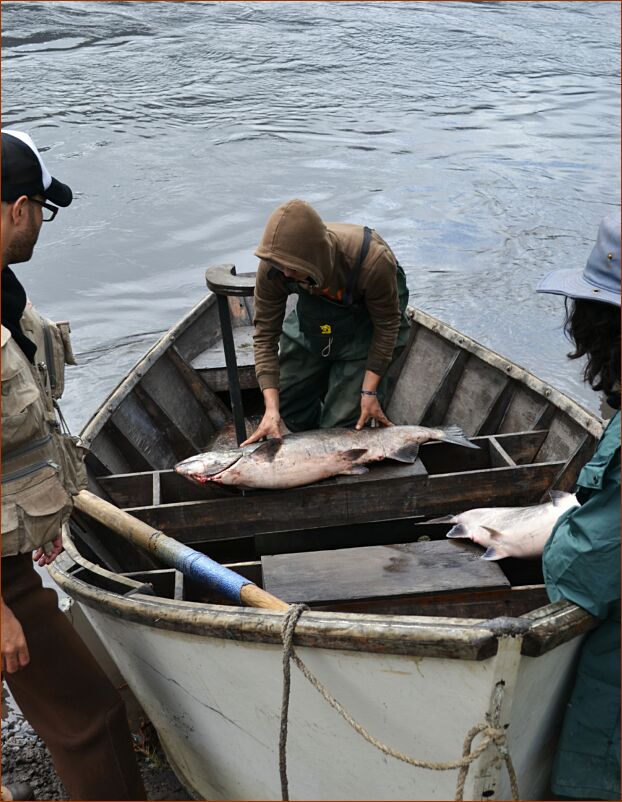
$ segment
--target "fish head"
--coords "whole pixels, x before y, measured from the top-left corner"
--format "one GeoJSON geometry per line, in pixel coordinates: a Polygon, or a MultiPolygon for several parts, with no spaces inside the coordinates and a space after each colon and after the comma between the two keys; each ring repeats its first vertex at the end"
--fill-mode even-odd
{"type": "Polygon", "coordinates": [[[234,449],[227,451],[221,451],[207,452],[190,457],[180,462],[174,466],[175,471],[181,475],[189,479],[201,484],[214,480],[216,476],[233,465],[242,457],[243,453],[241,449],[234,449]]]}

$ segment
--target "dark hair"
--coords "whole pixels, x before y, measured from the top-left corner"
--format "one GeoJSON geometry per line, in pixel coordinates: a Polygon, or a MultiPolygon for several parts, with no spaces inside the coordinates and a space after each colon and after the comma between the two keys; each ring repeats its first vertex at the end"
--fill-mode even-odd
{"type": "Polygon", "coordinates": [[[573,300],[570,306],[566,298],[566,318],[564,324],[564,331],[569,340],[574,344],[575,350],[567,355],[571,359],[576,359],[587,355],[587,362],[583,373],[584,379],[596,391],[602,391],[609,397],[613,396],[619,407],[620,385],[620,310],[617,306],[603,302],[579,299],[573,300]]]}

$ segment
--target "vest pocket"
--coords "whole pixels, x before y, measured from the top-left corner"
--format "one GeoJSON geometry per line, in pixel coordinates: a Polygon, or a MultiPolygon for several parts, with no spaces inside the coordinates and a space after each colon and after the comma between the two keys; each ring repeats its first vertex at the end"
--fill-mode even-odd
{"type": "Polygon", "coordinates": [[[71,498],[60,481],[58,465],[49,460],[11,473],[5,473],[2,478],[2,519],[3,557],[31,551],[58,537],[61,533],[61,527],[68,519],[72,509],[71,498]]]}
{"type": "Polygon", "coordinates": [[[40,391],[28,367],[24,365],[21,369],[9,376],[3,374],[2,387],[2,439],[4,447],[21,444],[36,436],[41,429],[42,415],[41,403],[33,410],[32,405],[38,403],[40,396],[40,391]]]}
{"type": "Polygon", "coordinates": [[[84,457],[89,452],[87,448],[79,444],[79,438],[68,435],[57,435],[57,441],[64,480],[64,485],[70,494],[74,495],[87,487],[88,483],[86,469],[84,463],[84,457]]]}

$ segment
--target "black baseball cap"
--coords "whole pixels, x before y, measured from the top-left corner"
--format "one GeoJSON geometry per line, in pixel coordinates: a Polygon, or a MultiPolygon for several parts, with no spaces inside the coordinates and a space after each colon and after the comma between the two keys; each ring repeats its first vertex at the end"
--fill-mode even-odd
{"type": "Polygon", "coordinates": [[[73,194],[69,186],[52,177],[45,166],[34,143],[28,134],[16,130],[2,129],[2,201],[10,203],[24,195],[28,196],[41,195],[58,206],[65,207],[72,203],[73,194]]]}

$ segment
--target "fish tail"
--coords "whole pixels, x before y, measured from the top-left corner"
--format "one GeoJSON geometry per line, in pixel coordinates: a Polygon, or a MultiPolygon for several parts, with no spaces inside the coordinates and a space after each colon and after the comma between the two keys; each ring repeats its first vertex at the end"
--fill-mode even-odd
{"type": "Polygon", "coordinates": [[[443,440],[451,443],[465,447],[479,449],[479,446],[470,442],[461,428],[456,425],[448,425],[450,426],[438,427],[444,434],[443,440]]]}
{"type": "Polygon", "coordinates": [[[451,538],[466,538],[473,539],[472,534],[470,533],[468,528],[465,524],[459,523],[454,526],[447,532],[446,537],[451,538]]]}

